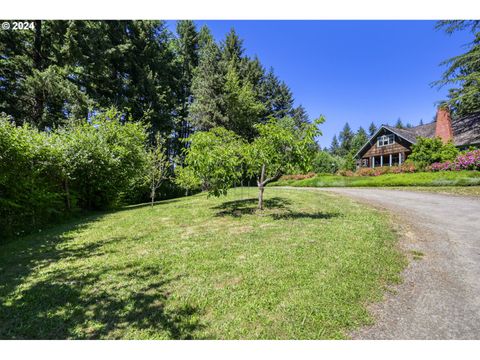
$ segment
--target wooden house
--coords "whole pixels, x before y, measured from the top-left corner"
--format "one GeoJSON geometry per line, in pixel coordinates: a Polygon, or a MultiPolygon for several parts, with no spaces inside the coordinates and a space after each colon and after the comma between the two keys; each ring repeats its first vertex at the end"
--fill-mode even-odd
{"type": "Polygon", "coordinates": [[[397,128],[383,124],[378,130],[365,144],[356,154],[357,163],[357,167],[372,167],[401,165],[407,159],[411,152],[412,145],[416,143],[418,137],[423,137],[430,138],[439,137],[445,142],[452,141],[458,148],[466,148],[480,145],[480,113],[475,113],[467,116],[451,119],[450,111],[446,108],[442,107],[438,109],[435,122],[410,128],[397,128]]]}

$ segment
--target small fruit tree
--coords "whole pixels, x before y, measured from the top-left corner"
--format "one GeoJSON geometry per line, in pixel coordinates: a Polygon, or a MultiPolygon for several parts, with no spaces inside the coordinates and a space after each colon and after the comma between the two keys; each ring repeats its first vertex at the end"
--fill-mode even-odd
{"type": "Polygon", "coordinates": [[[277,180],[285,173],[309,171],[312,165],[316,147],[315,137],[321,134],[317,126],[324,122],[325,118],[321,117],[310,124],[305,124],[300,127],[296,126],[293,119],[287,117],[282,119],[271,119],[263,124],[257,124],[255,128],[258,134],[251,143],[247,142],[231,131],[221,128],[215,128],[209,131],[195,133],[189,139],[190,145],[186,151],[185,166],[180,172],[184,171],[194,175],[202,185],[203,189],[215,196],[225,195],[234,184],[239,182],[245,174],[256,178],[259,191],[258,209],[263,209],[263,197],[265,186],[269,183],[277,180]]]}

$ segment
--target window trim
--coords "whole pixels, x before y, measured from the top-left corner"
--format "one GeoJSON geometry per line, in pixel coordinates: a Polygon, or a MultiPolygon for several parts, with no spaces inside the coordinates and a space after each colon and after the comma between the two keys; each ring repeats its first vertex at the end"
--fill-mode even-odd
{"type": "Polygon", "coordinates": [[[378,137],[377,140],[377,145],[378,147],[382,147],[394,144],[395,142],[395,135],[393,134],[389,134],[387,135],[383,135],[378,137]]]}

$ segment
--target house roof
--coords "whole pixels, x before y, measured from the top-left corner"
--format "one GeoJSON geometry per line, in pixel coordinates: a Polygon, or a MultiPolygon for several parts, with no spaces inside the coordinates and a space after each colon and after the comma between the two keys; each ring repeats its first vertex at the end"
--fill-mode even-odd
{"type": "MultiPolygon", "coordinates": [[[[452,119],[453,141],[456,146],[461,146],[476,145],[480,144],[480,112],[476,112],[459,118],[452,119]]],[[[398,128],[386,125],[382,125],[378,130],[365,144],[357,153],[356,158],[369,144],[373,145],[372,140],[376,138],[381,131],[385,129],[399,136],[409,142],[415,145],[417,137],[422,137],[433,138],[435,135],[436,122],[434,122],[410,128],[398,128]]]]}
{"type": "Polygon", "coordinates": [[[457,146],[475,145],[480,144],[480,111],[457,119],[452,120],[452,128],[454,136],[454,144],[457,146]]]}

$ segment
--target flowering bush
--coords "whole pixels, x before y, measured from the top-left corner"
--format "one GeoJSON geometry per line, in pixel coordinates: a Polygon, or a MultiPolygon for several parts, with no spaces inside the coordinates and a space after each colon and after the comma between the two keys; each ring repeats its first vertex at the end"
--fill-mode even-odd
{"type": "Polygon", "coordinates": [[[433,171],[449,171],[472,170],[480,170],[480,149],[467,152],[458,156],[454,161],[438,162],[434,163],[430,166],[428,170],[433,171]]]}
{"type": "Polygon", "coordinates": [[[306,174],[285,175],[281,177],[281,180],[301,180],[311,178],[315,176],[316,175],[314,172],[310,172],[306,174]]]}
{"type": "MultiPolygon", "coordinates": [[[[388,166],[372,168],[361,168],[351,175],[349,176],[374,176],[378,176],[390,173],[398,174],[401,173],[412,173],[416,171],[416,169],[413,163],[408,162],[398,166],[391,166],[393,167],[388,166]]],[[[346,175],[344,176],[348,176],[350,175],[346,175]]]]}

